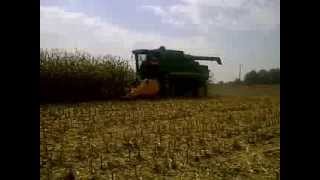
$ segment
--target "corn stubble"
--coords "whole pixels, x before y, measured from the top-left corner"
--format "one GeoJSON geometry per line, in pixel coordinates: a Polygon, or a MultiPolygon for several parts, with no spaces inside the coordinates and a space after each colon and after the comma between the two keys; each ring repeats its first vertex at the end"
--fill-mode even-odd
{"type": "Polygon", "coordinates": [[[223,97],[219,98],[197,99],[170,99],[155,101],[142,100],[125,102],[121,101],[99,102],[57,105],[44,105],[40,106],[41,126],[41,152],[40,171],[41,179],[73,178],[78,179],[275,179],[279,176],[280,164],[280,142],[280,117],[279,98],[273,97],[223,97]]]}

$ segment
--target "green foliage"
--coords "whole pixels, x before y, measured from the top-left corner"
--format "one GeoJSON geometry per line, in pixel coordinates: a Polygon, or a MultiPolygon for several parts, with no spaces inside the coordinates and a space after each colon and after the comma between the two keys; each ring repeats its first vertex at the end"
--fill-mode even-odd
{"type": "Polygon", "coordinates": [[[270,69],[269,71],[263,69],[257,72],[253,70],[253,71],[248,72],[245,76],[244,81],[247,84],[280,84],[280,69],[278,68],[274,69],[270,69]]]}
{"type": "Polygon", "coordinates": [[[108,99],[118,97],[124,94],[126,89],[134,78],[134,71],[129,65],[127,61],[110,55],[95,57],[87,53],[80,51],[68,52],[64,50],[56,49],[40,49],[40,92],[41,100],[82,100],[106,98],[108,99]]]}

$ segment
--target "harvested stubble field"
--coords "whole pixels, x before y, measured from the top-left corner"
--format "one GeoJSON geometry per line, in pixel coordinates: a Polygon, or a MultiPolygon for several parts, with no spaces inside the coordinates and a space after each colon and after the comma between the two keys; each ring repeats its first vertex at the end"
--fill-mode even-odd
{"type": "Polygon", "coordinates": [[[40,109],[41,123],[41,151],[40,171],[41,179],[67,179],[73,176],[77,179],[278,179],[280,169],[280,101],[278,96],[235,97],[224,96],[215,98],[193,99],[172,99],[125,101],[97,102],[57,105],[41,105],[40,109]]]}

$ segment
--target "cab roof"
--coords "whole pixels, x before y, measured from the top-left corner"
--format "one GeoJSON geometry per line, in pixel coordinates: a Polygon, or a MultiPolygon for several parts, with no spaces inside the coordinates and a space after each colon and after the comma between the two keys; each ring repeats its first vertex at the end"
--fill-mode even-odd
{"type": "Polygon", "coordinates": [[[145,54],[159,52],[163,52],[165,51],[174,53],[178,53],[183,54],[183,51],[175,50],[165,49],[165,47],[163,46],[159,47],[161,48],[155,49],[137,49],[132,51],[132,53],[137,54],[145,54]]]}

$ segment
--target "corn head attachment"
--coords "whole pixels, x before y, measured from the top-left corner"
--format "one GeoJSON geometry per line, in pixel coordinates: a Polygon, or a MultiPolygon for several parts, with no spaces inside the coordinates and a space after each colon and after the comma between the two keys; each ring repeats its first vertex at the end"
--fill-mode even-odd
{"type": "Polygon", "coordinates": [[[150,79],[146,79],[144,80],[139,82],[139,84],[134,87],[131,88],[126,98],[130,98],[145,97],[153,97],[157,96],[160,90],[160,86],[158,81],[156,80],[150,79]]]}

